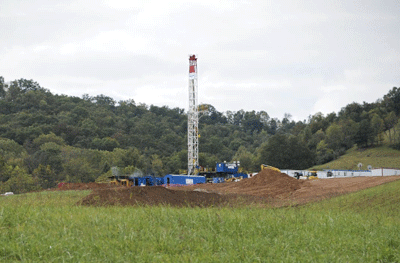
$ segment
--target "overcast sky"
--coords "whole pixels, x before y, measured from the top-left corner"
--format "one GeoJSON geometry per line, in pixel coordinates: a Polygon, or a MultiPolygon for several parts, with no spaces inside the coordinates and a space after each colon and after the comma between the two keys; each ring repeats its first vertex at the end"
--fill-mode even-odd
{"type": "Polygon", "coordinates": [[[7,81],[21,78],[32,79],[53,93],[82,97],[83,93],[93,96],[104,94],[118,101],[132,99],[136,102],[151,105],[188,108],[188,56],[195,53],[198,58],[198,82],[199,102],[213,105],[219,112],[245,110],[266,111],[270,116],[282,119],[285,113],[290,113],[294,120],[303,120],[318,112],[324,113],[337,112],[351,102],[374,102],[385,95],[392,87],[400,87],[400,2],[396,0],[368,0],[358,1],[340,0],[326,1],[322,0],[236,1],[201,0],[197,1],[127,1],[119,0],[89,1],[39,0],[35,1],[1,0],[0,5],[0,75],[7,81]]]}

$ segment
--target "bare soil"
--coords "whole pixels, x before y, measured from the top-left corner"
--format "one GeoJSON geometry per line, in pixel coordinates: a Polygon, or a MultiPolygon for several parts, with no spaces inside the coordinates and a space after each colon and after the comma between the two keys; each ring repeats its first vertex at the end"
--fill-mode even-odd
{"type": "Polygon", "coordinates": [[[153,186],[139,187],[132,187],[114,186],[107,184],[90,183],[88,184],[76,184],[68,183],[61,186],[57,190],[93,190],[91,194],[84,198],[80,203],[81,205],[102,206],[107,206],[118,205],[122,206],[143,205],[164,205],[182,207],[182,206],[195,207],[222,206],[237,206],[253,204],[254,205],[273,207],[280,207],[290,205],[299,205],[317,201],[376,186],[400,179],[400,176],[370,177],[360,177],[325,179],[307,180],[298,180],[287,175],[279,172],[267,169],[262,171],[253,177],[238,182],[234,182],[215,184],[200,184],[188,186],[174,187],[153,186]]]}

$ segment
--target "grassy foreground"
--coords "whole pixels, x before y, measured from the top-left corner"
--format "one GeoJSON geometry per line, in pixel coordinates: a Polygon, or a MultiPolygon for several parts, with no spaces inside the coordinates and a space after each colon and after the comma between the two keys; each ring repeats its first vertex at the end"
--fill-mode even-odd
{"type": "Polygon", "coordinates": [[[360,192],[305,206],[276,209],[265,209],[249,207],[231,209],[227,208],[183,208],[161,207],[85,207],[74,205],[90,191],[45,192],[3,197],[0,198],[0,262],[131,262],[400,262],[400,219],[399,198],[400,180],[392,183],[369,189],[360,192]]]}

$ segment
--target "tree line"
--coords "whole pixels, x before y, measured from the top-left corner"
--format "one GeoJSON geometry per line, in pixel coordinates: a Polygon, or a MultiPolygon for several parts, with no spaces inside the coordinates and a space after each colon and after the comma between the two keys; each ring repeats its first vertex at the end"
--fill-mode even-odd
{"type": "MultiPolygon", "coordinates": [[[[103,179],[110,175],[110,168],[117,165],[123,173],[142,175],[152,174],[162,176],[168,173],[179,173],[181,169],[187,169],[187,116],[184,109],[148,105],[130,100],[116,102],[113,98],[103,95],[91,96],[85,94],[80,97],[53,94],[33,80],[19,79],[6,85],[2,76],[0,78],[0,192],[10,191],[23,192],[54,187],[60,182],[90,182],[103,179]]],[[[281,168],[305,169],[315,164],[322,164],[337,158],[351,147],[368,147],[381,145],[386,137],[393,148],[400,149],[399,123],[400,109],[400,89],[395,87],[382,98],[373,103],[352,103],[343,108],[337,113],[331,113],[326,116],[320,113],[315,114],[303,121],[293,121],[288,113],[281,119],[270,117],[266,111],[236,111],[218,112],[212,105],[200,104],[199,145],[199,162],[201,166],[213,168],[217,162],[239,160],[243,169],[250,172],[258,170],[261,163],[267,164],[281,168]]]]}

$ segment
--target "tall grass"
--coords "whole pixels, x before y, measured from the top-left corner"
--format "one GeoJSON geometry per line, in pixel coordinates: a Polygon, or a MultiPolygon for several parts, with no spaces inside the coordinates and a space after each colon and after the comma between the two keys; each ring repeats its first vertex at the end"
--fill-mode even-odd
{"type": "Polygon", "coordinates": [[[400,210],[395,204],[400,201],[397,193],[400,188],[400,182],[394,182],[379,187],[306,206],[275,209],[264,209],[252,207],[233,208],[177,208],[160,206],[156,207],[84,207],[75,204],[89,191],[44,192],[0,198],[0,262],[27,261],[32,262],[192,262],[380,262],[400,261],[399,250],[400,210]]]}

